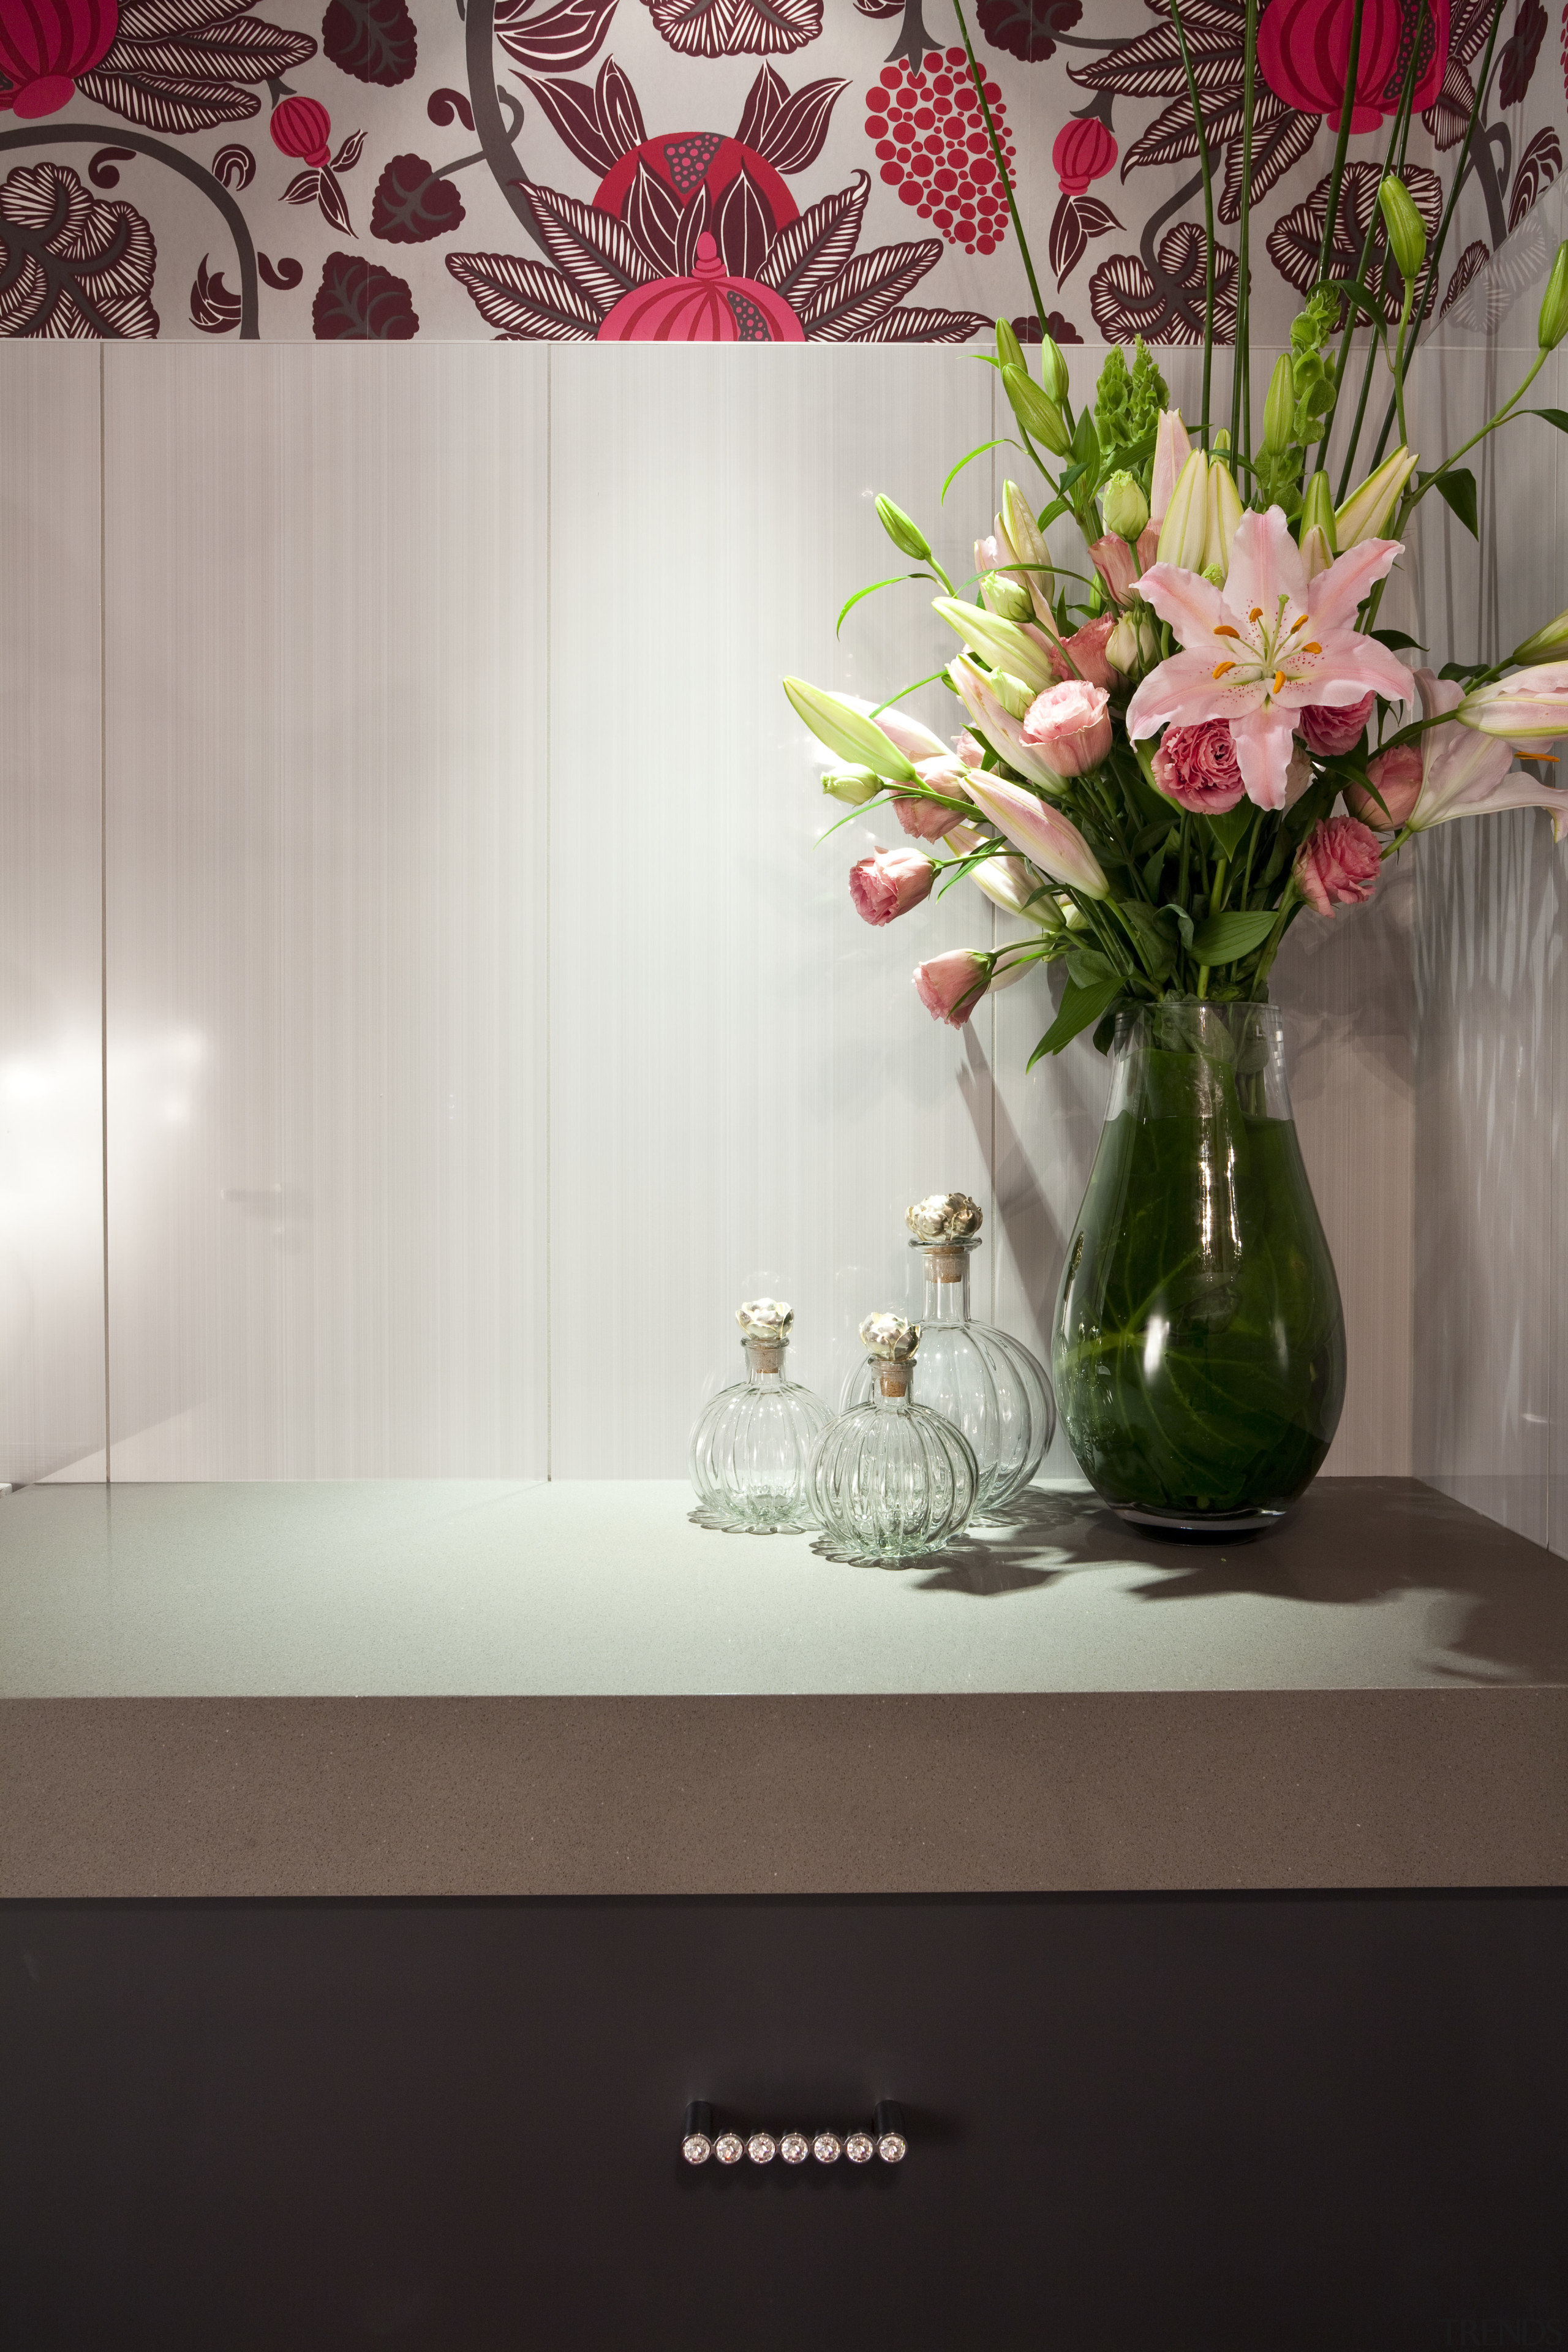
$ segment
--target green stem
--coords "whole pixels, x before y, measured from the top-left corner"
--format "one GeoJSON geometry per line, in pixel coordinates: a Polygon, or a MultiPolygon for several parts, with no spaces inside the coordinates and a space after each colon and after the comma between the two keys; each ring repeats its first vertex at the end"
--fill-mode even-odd
{"type": "Polygon", "coordinates": [[[1355,97],[1360,63],[1363,0],[1354,0],[1350,40],[1348,70],[1327,199],[1324,230],[1319,258],[1319,279],[1327,278],[1355,97]]]}
{"type": "Polygon", "coordinates": [[[984,77],[980,68],[960,0],[953,0],[954,8],[974,86],[1028,282],[1042,335],[1046,332],[1047,309],[1039,289],[1009,173],[984,86],[984,77]]]}
{"type": "MultiPolygon", "coordinates": [[[[1198,89],[1179,0],[1170,0],[1171,14],[1179,47],[1194,117],[1199,166],[1202,179],[1205,227],[1205,298],[1201,439],[1206,448],[1209,437],[1212,364],[1215,293],[1215,231],[1210,155],[1198,89]]],[[[1355,0],[1358,27],[1363,0],[1355,0]]]]}
{"type": "Polygon", "coordinates": [[[1238,249],[1237,318],[1234,355],[1230,438],[1232,447],[1250,447],[1250,352],[1249,245],[1254,101],[1258,10],[1258,0],[1246,0],[1243,87],[1243,146],[1238,249]]]}
{"type": "Polygon", "coordinates": [[[1395,349],[1394,367],[1395,404],[1402,446],[1408,447],[1409,440],[1405,407],[1405,378],[1406,363],[1406,343],[1415,289],[1416,279],[1411,278],[1405,281],[1405,296],[1395,349]]]}
{"type": "MultiPolygon", "coordinates": [[[[1334,395],[1323,423],[1314,467],[1326,468],[1329,447],[1353,335],[1360,318],[1360,305],[1355,298],[1365,294],[1367,272],[1375,245],[1380,212],[1374,198],[1358,263],[1357,272],[1349,290],[1347,311],[1334,377],[1334,395]]],[[[1407,70],[1399,110],[1391,131],[1381,176],[1385,175],[1397,151],[1400,131],[1414,88],[1414,64],[1415,46],[1407,70]]],[[[1356,443],[1354,435],[1344,463],[1346,482],[1356,443]]]]}

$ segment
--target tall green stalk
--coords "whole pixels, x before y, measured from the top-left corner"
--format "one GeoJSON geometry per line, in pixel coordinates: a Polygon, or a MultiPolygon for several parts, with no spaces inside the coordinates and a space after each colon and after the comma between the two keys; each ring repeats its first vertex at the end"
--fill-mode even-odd
{"type": "MultiPolygon", "coordinates": [[[[1326,468],[1330,444],[1354,332],[1360,315],[1358,298],[1365,294],[1367,271],[1375,244],[1380,215],[1374,199],[1358,264],[1357,273],[1347,293],[1347,314],[1335,370],[1333,400],[1324,419],[1314,468],[1326,468]]],[[[1395,117],[1385,153],[1384,175],[1387,171],[1397,151],[1405,99],[1413,88],[1412,75],[1408,70],[1400,111],[1395,117]]]]}
{"type": "Polygon", "coordinates": [[[1027,279],[1042,336],[1046,333],[1047,312],[1037,282],[1010,176],[984,89],[983,73],[980,69],[960,0],[952,1],[971,73],[1027,279]]]}
{"type": "Polygon", "coordinates": [[[1243,143],[1238,250],[1237,310],[1232,392],[1231,447],[1250,449],[1250,355],[1249,245],[1253,130],[1258,0],[1247,0],[1243,71],[1243,143]]]}
{"type": "MultiPolygon", "coordinates": [[[[1206,448],[1209,439],[1212,364],[1215,293],[1215,229],[1210,155],[1197,84],[1182,16],[1180,0],[1169,0],[1193,111],[1203,190],[1205,225],[1205,300],[1201,439],[1206,448]]],[[[1358,22],[1362,0],[1356,0],[1358,22]]]]}
{"type": "Polygon", "coordinates": [[[1363,0],[1354,0],[1350,43],[1347,79],[1330,182],[1323,235],[1319,261],[1319,278],[1327,279],[1356,91],[1358,83],[1363,8],[1363,0]]]}

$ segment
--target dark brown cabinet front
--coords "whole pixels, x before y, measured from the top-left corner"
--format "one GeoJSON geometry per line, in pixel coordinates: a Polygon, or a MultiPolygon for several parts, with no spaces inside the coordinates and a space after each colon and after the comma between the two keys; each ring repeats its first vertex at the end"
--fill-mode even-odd
{"type": "Polygon", "coordinates": [[[1568,2345],[1568,1906],[1556,1894],[400,1904],[11,1905],[0,1908],[0,2336],[10,2352],[332,2352],[383,2344],[451,2352],[698,2345],[793,2352],[818,2344],[1150,2352],[1568,2345]],[[692,2096],[739,2129],[852,2127],[884,2096],[903,2104],[910,2150],[902,2166],[684,2166],[679,2126],[692,2096]]]}

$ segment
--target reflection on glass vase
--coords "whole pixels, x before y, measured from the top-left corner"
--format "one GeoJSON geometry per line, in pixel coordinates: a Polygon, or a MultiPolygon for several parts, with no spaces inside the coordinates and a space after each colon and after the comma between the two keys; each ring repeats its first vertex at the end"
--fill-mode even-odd
{"type": "Polygon", "coordinates": [[[808,1477],[813,1445],[832,1419],[827,1408],[811,1391],[787,1381],[783,1370],[794,1311],[785,1302],[764,1298],[743,1304],[737,1312],[747,1368],[745,1381],[723,1391],[704,1408],[691,1433],[689,1472],[700,1505],[721,1527],[737,1530],[769,1533],[810,1528],[816,1524],[808,1477]]]}
{"type": "Polygon", "coordinates": [[[1346,1378],[1343,1321],[1338,1285],[1299,1148],[1287,1089],[1280,1014],[1268,1004],[1173,999],[1118,1015],[1111,1054],[1111,1087],[1104,1128],[1065,1266],[1054,1328],[1053,1368],[1063,1423],[1079,1465],[1098,1494],[1127,1520],[1175,1533],[1218,1534],[1260,1529],[1280,1517],[1321,1466],[1339,1420],[1346,1378]]]}
{"type": "Polygon", "coordinates": [[[812,1461],[812,1482],[816,1506],[831,1548],[850,1558],[896,1559],[935,1550],[965,1526],[973,1508],[979,1484],[978,1465],[966,1437],[951,1422],[916,1402],[912,1391],[920,1328],[891,1314],[868,1316],[859,1328],[872,1377],[872,1397],[840,1414],[820,1438],[812,1461]]]}
{"type": "MultiPolygon", "coordinates": [[[[1046,1370],[1019,1339],[970,1317],[970,1276],[984,1212],[968,1195],[954,1192],[931,1195],[906,1211],[906,1221],[923,1259],[924,1302],[921,1323],[918,1389],[920,1403],[961,1429],[975,1454],[980,1474],[974,1519],[996,1521],[1037,1473],[1055,1429],[1056,1409],[1046,1370]]],[[[843,1383],[842,1408],[869,1400],[876,1382],[870,1364],[857,1364],[843,1383]]]]}

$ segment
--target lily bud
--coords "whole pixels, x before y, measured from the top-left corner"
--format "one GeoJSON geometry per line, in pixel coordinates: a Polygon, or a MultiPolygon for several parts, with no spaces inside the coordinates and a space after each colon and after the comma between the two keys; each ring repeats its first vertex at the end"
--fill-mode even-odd
{"type": "Polygon", "coordinates": [[[1055,455],[1065,457],[1070,454],[1071,441],[1060,407],[1020,368],[1006,364],[1002,371],[1004,384],[1014,414],[1024,428],[1055,455]]]}
{"type": "Polygon", "coordinates": [[[1135,542],[1149,521],[1151,509],[1137,478],[1128,470],[1119,470],[1110,476],[1100,492],[1101,512],[1108,530],[1131,542],[1135,542]]]}
{"type": "Polygon", "coordinates": [[[1532,666],[1500,681],[1472,690],[1462,700],[1454,715],[1462,725],[1506,740],[1528,754],[1534,747],[1550,743],[1568,733],[1568,662],[1532,666]]]}
{"type": "Polygon", "coordinates": [[[1244,509],[1229,467],[1219,458],[1209,464],[1206,488],[1204,567],[1205,577],[1211,577],[1217,567],[1220,576],[1215,584],[1223,584],[1228,574],[1231,549],[1244,509]]]}
{"type": "Polygon", "coordinates": [[[1402,493],[1417,462],[1417,455],[1402,446],[1368,477],[1334,512],[1334,541],[1341,554],[1368,540],[1383,536],[1402,493]]]}
{"type": "Polygon", "coordinates": [[[850,764],[863,765],[888,781],[910,783],[919,782],[914,767],[875,722],[837,697],[794,677],[785,677],[782,685],[798,717],[827,749],[850,764]]]}
{"type": "Polygon", "coordinates": [[[1304,573],[1309,583],[1329,569],[1334,560],[1333,551],[1326,533],[1321,526],[1314,525],[1301,533],[1300,551],[1304,573]]]}
{"type": "Polygon", "coordinates": [[[1426,252],[1426,231],[1405,182],[1393,173],[1384,176],[1379,190],[1379,201],[1387,230],[1390,249],[1406,284],[1415,281],[1424,267],[1426,252]]]}
{"type": "Polygon", "coordinates": [[[1518,664],[1536,664],[1568,655],[1568,609],[1533,634],[1516,648],[1510,659],[1518,664]]]}
{"type": "Polygon", "coordinates": [[[1135,621],[1124,612],[1118,619],[1106,644],[1105,657],[1110,667],[1125,679],[1132,678],[1140,670],[1140,633],[1135,621]]]}
{"type": "Polygon", "coordinates": [[[875,501],[877,513],[888,536],[900,551],[918,561],[930,561],[931,551],[929,542],[913,520],[887,497],[879,495],[875,501]]]}
{"type": "Polygon", "coordinates": [[[1543,352],[1554,350],[1568,332],[1568,239],[1558,246],[1541,308],[1538,328],[1538,346],[1543,352]]]}
{"type": "Polygon", "coordinates": [[[1156,526],[1163,523],[1176,482],[1191,453],[1191,443],[1178,409],[1163,410],[1157,422],[1155,449],[1152,462],[1150,500],[1152,522],[1156,526]]]}
{"type": "Polygon", "coordinates": [[[981,592],[987,609],[999,616],[1018,623],[1033,622],[1035,615],[1035,607],[1027,590],[1016,580],[1007,574],[993,571],[985,574],[980,583],[981,592]]]}
{"type": "Polygon", "coordinates": [[[996,777],[974,775],[969,780],[975,802],[993,824],[1035,866],[1052,880],[1098,900],[1110,896],[1110,885],[1088,842],[1062,812],[1044,803],[1026,789],[996,777]]]}
{"type": "Polygon", "coordinates": [[[1145,669],[1152,668],[1160,658],[1160,638],[1156,617],[1146,605],[1139,616],[1139,644],[1142,666],[1145,669]]]}
{"type": "Polygon", "coordinates": [[[1296,395],[1293,367],[1289,354],[1282,353],[1275,363],[1265,404],[1263,422],[1263,445],[1265,452],[1279,457],[1290,446],[1295,414],[1296,395]]]}
{"type": "Polygon", "coordinates": [[[1023,680],[1005,671],[993,670],[987,680],[991,691],[1003,709],[1015,719],[1022,721],[1037,697],[1037,692],[1023,680]]]}
{"type": "Polygon", "coordinates": [[[1203,566],[1207,527],[1207,459],[1202,448],[1193,448],[1174,486],[1160,532],[1157,560],[1196,572],[1203,566]]]}
{"type": "Polygon", "coordinates": [[[861,766],[853,766],[840,771],[829,771],[823,776],[822,786],[825,793],[850,806],[863,805],[881,789],[881,780],[868,769],[861,766]]]}
{"type": "Polygon", "coordinates": [[[1040,617],[1054,629],[1055,624],[1049,608],[1054,579],[1047,546],[1028,500],[1016,484],[1009,480],[1003,485],[1001,514],[996,518],[998,533],[1004,533],[1024,571],[1023,579],[1040,617]]]}
{"type": "Polygon", "coordinates": [[[1043,333],[1041,350],[1041,380],[1049,397],[1059,406],[1066,403],[1068,390],[1068,373],[1063,354],[1053,338],[1047,333],[1043,333]]]}
{"type": "Polygon", "coordinates": [[[996,356],[1002,367],[1016,366],[1026,373],[1026,362],[1017,337],[1009,321],[1000,317],[995,322],[996,356]]]}
{"type": "Polygon", "coordinates": [[[1327,472],[1320,468],[1311,478],[1305,494],[1301,517],[1302,534],[1315,528],[1322,532],[1331,555],[1336,551],[1335,520],[1331,491],[1327,472]]]}
{"type": "Polygon", "coordinates": [[[1037,633],[956,599],[940,598],[932,600],[932,609],[956,630],[967,646],[993,667],[1009,671],[1039,692],[1057,682],[1056,669],[1037,633]]]}

